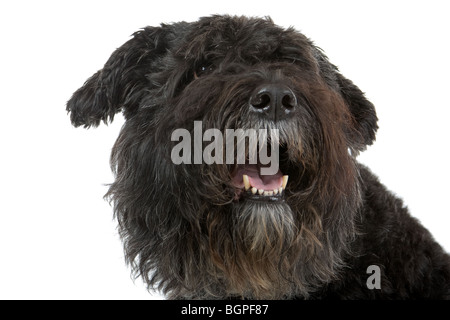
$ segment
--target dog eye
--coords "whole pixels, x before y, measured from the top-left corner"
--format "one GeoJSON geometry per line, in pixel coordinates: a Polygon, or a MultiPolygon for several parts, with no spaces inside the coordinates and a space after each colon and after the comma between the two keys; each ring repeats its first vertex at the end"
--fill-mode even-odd
{"type": "Polygon", "coordinates": [[[201,76],[209,73],[213,71],[214,69],[213,65],[205,65],[200,67],[195,71],[194,72],[194,79],[198,79],[201,76]]]}

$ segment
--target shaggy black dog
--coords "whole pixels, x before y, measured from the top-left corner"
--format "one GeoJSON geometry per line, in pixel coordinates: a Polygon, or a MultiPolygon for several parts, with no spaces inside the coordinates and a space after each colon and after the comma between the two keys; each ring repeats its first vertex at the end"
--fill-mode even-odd
{"type": "MultiPolygon", "coordinates": [[[[73,125],[88,127],[111,121],[117,112],[123,111],[126,121],[113,148],[110,162],[116,178],[106,195],[113,203],[127,259],[137,276],[141,276],[150,288],[159,289],[170,298],[228,298],[273,299],[288,298],[313,299],[334,298],[347,299],[450,298],[450,258],[417,220],[411,217],[403,203],[385,188],[369,170],[356,161],[356,156],[375,140],[377,118],[374,107],[354,84],[343,76],[318,47],[296,30],[279,28],[269,19],[222,16],[211,16],[192,23],[183,22],[146,28],[134,34],[133,38],[115,51],[102,69],[96,73],[75,93],[67,105],[73,125]],[[250,162],[251,147],[244,148],[245,162],[238,163],[236,151],[231,157],[234,163],[209,162],[196,158],[195,152],[208,146],[213,139],[203,136],[200,146],[194,144],[192,153],[185,149],[178,150],[183,161],[174,162],[174,151],[181,139],[174,139],[173,133],[181,129],[195,136],[199,125],[202,132],[214,128],[225,134],[227,129],[272,130],[280,136],[266,134],[267,153],[278,155],[279,170],[263,176],[267,161],[250,162]]],[[[216,160],[225,155],[225,141],[214,135],[216,160]]],[[[265,145],[262,138],[257,144],[258,151],[265,145]]]]}

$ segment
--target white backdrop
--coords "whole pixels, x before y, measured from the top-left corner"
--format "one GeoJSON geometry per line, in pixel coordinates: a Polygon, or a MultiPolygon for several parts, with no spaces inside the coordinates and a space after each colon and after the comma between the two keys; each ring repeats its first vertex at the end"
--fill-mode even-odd
{"type": "Polygon", "coordinates": [[[449,40],[450,27],[448,1],[272,1],[110,1],[1,1],[0,6],[0,144],[0,299],[159,299],[161,295],[148,293],[139,279],[133,282],[124,263],[122,249],[112,217],[112,208],[102,198],[113,178],[109,168],[109,153],[123,121],[119,115],[112,125],[87,130],[71,128],[64,104],[89,76],[102,67],[113,50],[129,39],[132,33],[147,25],[157,25],[161,22],[192,21],[201,16],[219,13],[259,16],[270,15],[277,24],[287,27],[292,25],[315,41],[348,78],[354,81],[377,107],[380,127],[376,143],[360,156],[390,189],[403,198],[413,214],[428,228],[445,248],[450,252],[450,209],[448,204],[450,172],[449,131],[450,49],[449,40]]]}

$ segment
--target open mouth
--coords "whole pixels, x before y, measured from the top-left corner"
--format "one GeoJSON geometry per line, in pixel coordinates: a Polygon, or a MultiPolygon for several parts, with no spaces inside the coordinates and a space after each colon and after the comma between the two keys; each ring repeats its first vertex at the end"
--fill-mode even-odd
{"type": "Polygon", "coordinates": [[[288,180],[288,175],[283,175],[280,169],[274,175],[261,175],[261,165],[257,164],[244,164],[240,165],[237,165],[233,171],[232,176],[232,182],[236,189],[235,200],[246,199],[269,201],[278,201],[282,199],[285,191],[288,180]]]}

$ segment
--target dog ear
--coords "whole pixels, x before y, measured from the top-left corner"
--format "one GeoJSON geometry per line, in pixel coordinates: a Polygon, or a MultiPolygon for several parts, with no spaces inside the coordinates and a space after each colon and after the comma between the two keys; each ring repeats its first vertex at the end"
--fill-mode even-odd
{"type": "Polygon", "coordinates": [[[315,56],[318,62],[321,74],[326,83],[331,87],[339,92],[347,104],[350,111],[353,117],[356,132],[350,133],[350,139],[352,143],[352,148],[356,151],[361,151],[374,142],[376,132],[378,128],[377,122],[378,120],[374,105],[369,101],[367,99],[362,91],[350,80],[343,76],[335,65],[331,64],[321,49],[315,47],[315,56]]]}
{"type": "Polygon", "coordinates": [[[106,63],[104,67],[87,80],[81,88],[76,91],[68,102],[66,109],[70,114],[72,124],[77,127],[83,125],[85,127],[98,126],[101,120],[107,123],[112,121],[116,113],[123,110],[125,118],[132,116],[137,110],[145,88],[148,84],[146,76],[151,70],[157,57],[166,52],[167,43],[165,39],[166,29],[162,27],[147,27],[133,34],[133,38],[124,44],[113,53],[106,63]]]}

